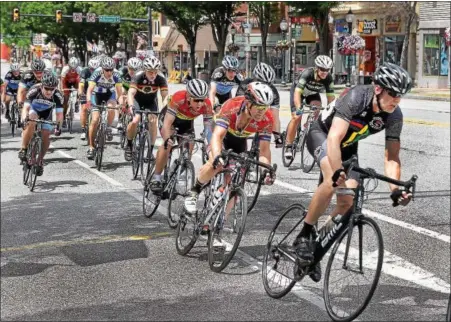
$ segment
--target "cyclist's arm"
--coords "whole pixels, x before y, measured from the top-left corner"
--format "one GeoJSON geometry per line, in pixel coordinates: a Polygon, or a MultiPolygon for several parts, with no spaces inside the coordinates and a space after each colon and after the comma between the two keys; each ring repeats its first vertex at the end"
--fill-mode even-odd
{"type": "Polygon", "coordinates": [[[333,173],[337,170],[342,168],[341,143],[347,132],[349,127],[349,121],[339,117],[335,116],[333,119],[332,124],[327,137],[327,154],[333,173]]]}
{"type": "Polygon", "coordinates": [[[17,97],[17,101],[19,105],[25,101],[25,95],[27,91],[26,85],[21,82],[19,85],[17,97]]]}
{"type": "Polygon", "coordinates": [[[118,100],[119,98],[122,94],[122,83],[116,83],[115,86],[116,91],[117,95],[116,96],[118,100]]]}
{"type": "Polygon", "coordinates": [[[300,109],[301,107],[301,97],[303,92],[303,88],[296,87],[293,96],[294,94],[293,100],[294,106],[295,104],[296,109],[300,109]]]}
{"type": "Polygon", "coordinates": [[[78,92],[79,96],[83,95],[84,93],[84,81],[80,81],[78,85],[78,92]]]}
{"type": "Polygon", "coordinates": [[[4,102],[5,102],[6,94],[6,89],[8,82],[8,81],[6,78],[5,80],[0,86],[1,101],[4,102]]]}
{"type": "Polygon", "coordinates": [[[166,112],[168,113],[165,114],[163,126],[161,132],[162,138],[164,143],[171,135],[172,133],[172,124],[174,123],[176,116],[171,113],[166,112]]]}
{"type": "Polygon", "coordinates": [[[160,88],[160,92],[162,99],[162,101],[164,101],[168,94],[168,92],[167,88],[162,90],[160,88]]]}
{"type": "MultiPolygon", "coordinates": [[[[401,174],[401,162],[399,157],[400,147],[400,141],[395,141],[387,140],[385,147],[385,161],[384,163],[385,175],[391,178],[396,180],[400,180],[401,174]]],[[[399,188],[397,185],[389,184],[390,190],[391,192],[399,188]]]]}
{"type": "Polygon", "coordinates": [[[333,80],[332,76],[328,75],[329,82],[325,89],[326,91],[326,95],[329,105],[333,100],[334,102],[335,98],[333,80]]]}
{"type": "Polygon", "coordinates": [[[86,99],[87,103],[91,103],[91,99],[92,93],[95,87],[96,83],[91,81],[89,81],[89,85],[86,96],[87,96],[86,99]]]}
{"type": "Polygon", "coordinates": [[[270,141],[262,140],[260,140],[259,143],[260,154],[259,157],[259,161],[268,165],[271,165],[271,158],[270,141]]]}
{"type": "Polygon", "coordinates": [[[136,92],[137,94],[137,89],[134,87],[130,86],[130,87],[127,93],[127,99],[129,108],[132,109],[134,105],[134,99],[136,92]]]}
{"type": "Polygon", "coordinates": [[[215,158],[221,154],[222,150],[222,145],[224,138],[227,133],[227,128],[225,128],[221,126],[215,126],[210,143],[211,145],[211,149],[213,160],[215,160],[215,158]]]}
{"type": "Polygon", "coordinates": [[[216,86],[217,86],[216,82],[213,81],[210,83],[210,87],[209,98],[212,104],[214,104],[216,95],[216,86]]]}

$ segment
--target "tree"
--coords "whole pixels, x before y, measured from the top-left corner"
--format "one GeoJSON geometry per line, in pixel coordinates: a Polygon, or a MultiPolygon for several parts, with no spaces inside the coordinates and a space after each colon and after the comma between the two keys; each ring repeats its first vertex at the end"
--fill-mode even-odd
{"type": "Polygon", "coordinates": [[[208,18],[212,28],[212,33],[214,41],[218,50],[218,60],[221,61],[224,55],[228,31],[228,29],[232,20],[235,10],[240,3],[234,2],[204,2],[201,7],[203,12],[208,18]]]}
{"type": "Polygon", "coordinates": [[[191,56],[190,66],[192,74],[195,72],[195,46],[197,38],[197,34],[200,27],[207,24],[208,20],[204,13],[200,10],[201,4],[198,2],[165,2],[155,2],[150,5],[157,11],[165,15],[173,22],[177,29],[185,38],[190,48],[190,58],[191,56]]]}
{"type": "Polygon", "coordinates": [[[290,6],[292,6],[297,14],[313,17],[314,23],[319,35],[319,52],[316,54],[323,55],[329,55],[330,47],[329,37],[330,33],[329,26],[329,17],[330,9],[337,7],[341,4],[340,2],[318,1],[301,1],[297,2],[290,2],[290,6]]]}
{"type": "Polygon", "coordinates": [[[273,2],[263,1],[261,2],[249,2],[249,10],[252,16],[254,16],[258,23],[260,29],[262,46],[263,62],[268,63],[267,52],[267,38],[269,30],[270,25],[274,23],[278,23],[282,17],[278,2],[273,2]]]}

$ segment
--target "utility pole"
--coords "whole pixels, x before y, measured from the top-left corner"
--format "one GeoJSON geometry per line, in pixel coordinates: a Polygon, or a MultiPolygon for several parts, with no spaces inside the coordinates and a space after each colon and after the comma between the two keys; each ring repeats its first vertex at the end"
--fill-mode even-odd
{"type": "Polygon", "coordinates": [[[248,1],[247,4],[247,18],[246,22],[247,26],[246,31],[247,31],[246,38],[246,77],[249,77],[249,73],[250,57],[251,53],[250,52],[250,34],[251,30],[249,18],[249,7],[250,5],[248,1]]]}
{"type": "Polygon", "coordinates": [[[153,49],[152,30],[152,14],[150,6],[147,7],[148,15],[148,54],[149,56],[153,56],[154,54],[153,49]]]}

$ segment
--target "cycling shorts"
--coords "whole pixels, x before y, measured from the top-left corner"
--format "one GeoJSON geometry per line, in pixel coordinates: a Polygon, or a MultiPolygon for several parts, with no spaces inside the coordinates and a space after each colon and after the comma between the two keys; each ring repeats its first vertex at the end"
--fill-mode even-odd
{"type": "MultiPolygon", "coordinates": [[[[91,101],[92,105],[99,105],[103,103],[101,102],[105,102],[107,104],[112,101],[116,102],[116,93],[114,92],[109,92],[105,93],[93,93],[91,97],[91,101]]],[[[100,110],[98,108],[93,106],[92,109],[92,111],[96,111],[100,110]]]]}

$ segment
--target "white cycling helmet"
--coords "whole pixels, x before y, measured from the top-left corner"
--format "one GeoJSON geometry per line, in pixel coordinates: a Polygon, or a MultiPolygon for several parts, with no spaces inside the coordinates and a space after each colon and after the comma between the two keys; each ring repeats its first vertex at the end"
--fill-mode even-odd
{"type": "Polygon", "coordinates": [[[188,82],[186,87],[187,91],[191,97],[198,99],[204,99],[207,97],[208,93],[208,85],[205,81],[197,79],[193,79],[188,82]]]}
{"type": "Polygon", "coordinates": [[[263,105],[270,105],[273,103],[274,95],[272,89],[266,84],[262,82],[251,82],[248,86],[245,92],[245,95],[246,99],[252,102],[252,104],[263,105]]]}
{"type": "Polygon", "coordinates": [[[130,58],[127,63],[128,68],[135,69],[133,70],[138,70],[142,68],[143,61],[136,57],[132,57],[134,58],[130,58]]]}
{"type": "Polygon", "coordinates": [[[46,71],[43,75],[41,81],[42,85],[46,87],[56,88],[58,84],[58,80],[56,76],[51,72],[46,71]]]}
{"type": "Polygon", "coordinates": [[[222,65],[227,69],[238,69],[239,65],[239,62],[237,58],[233,56],[229,56],[229,54],[227,57],[226,55],[222,61],[222,65]]]}
{"type": "Polygon", "coordinates": [[[324,69],[328,69],[330,70],[333,66],[333,62],[331,58],[325,55],[320,55],[316,57],[315,62],[316,67],[324,69]]]}
{"type": "Polygon", "coordinates": [[[253,71],[253,75],[257,80],[268,83],[272,83],[274,81],[275,77],[275,72],[273,68],[267,64],[262,62],[258,64],[257,64],[254,69],[253,71]]]}
{"type": "Polygon", "coordinates": [[[70,57],[68,64],[70,68],[75,69],[79,66],[79,61],[76,57],[72,57],[71,59],[70,57]]]}
{"type": "Polygon", "coordinates": [[[115,64],[114,60],[110,57],[107,56],[103,58],[102,59],[100,63],[100,64],[103,69],[114,69],[116,64],[115,64]]]}
{"type": "Polygon", "coordinates": [[[13,63],[12,65],[11,63],[10,70],[13,71],[20,71],[20,64],[18,63],[13,63]]]}
{"type": "Polygon", "coordinates": [[[88,67],[94,70],[96,69],[100,66],[100,62],[99,59],[95,58],[91,58],[93,59],[90,59],[88,63],[88,67]]]}
{"type": "Polygon", "coordinates": [[[44,62],[40,59],[36,59],[32,62],[31,67],[32,71],[37,72],[42,72],[44,71],[46,67],[44,62]]]}
{"type": "Polygon", "coordinates": [[[143,69],[146,70],[155,70],[160,68],[161,64],[159,59],[154,56],[147,58],[143,61],[143,69]]]}

